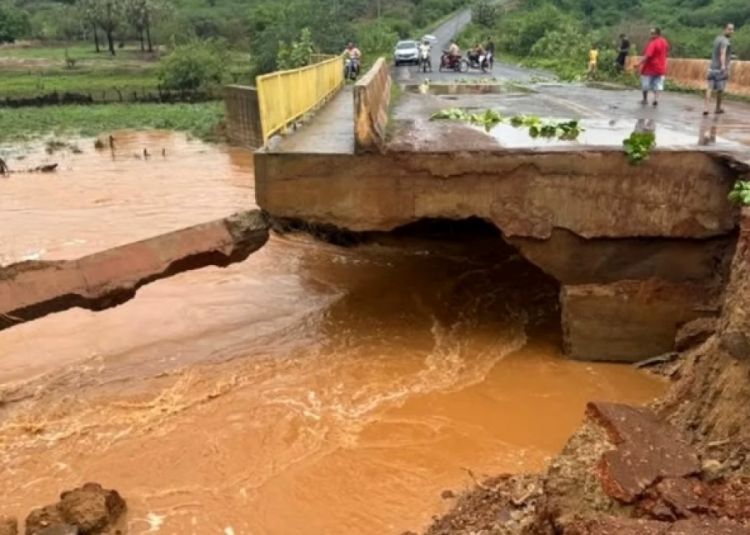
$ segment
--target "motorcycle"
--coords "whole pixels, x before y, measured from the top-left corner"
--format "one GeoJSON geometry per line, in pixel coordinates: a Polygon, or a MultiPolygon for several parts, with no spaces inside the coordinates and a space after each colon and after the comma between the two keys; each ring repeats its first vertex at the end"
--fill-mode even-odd
{"type": "Polygon", "coordinates": [[[431,54],[429,49],[420,50],[419,65],[423,73],[432,72],[431,59],[431,54]]]}
{"type": "Polygon", "coordinates": [[[347,80],[356,80],[359,75],[360,67],[359,60],[355,58],[347,58],[345,63],[344,78],[347,80]]]}
{"type": "Polygon", "coordinates": [[[464,58],[452,56],[448,51],[443,51],[439,68],[439,72],[443,72],[445,70],[453,70],[451,71],[466,73],[469,69],[469,62],[464,58]]]}
{"type": "Polygon", "coordinates": [[[494,63],[493,57],[492,53],[488,53],[483,56],[477,56],[471,53],[467,54],[469,68],[473,69],[482,70],[482,72],[486,72],[488,69],[492,70],[494,63]]]}

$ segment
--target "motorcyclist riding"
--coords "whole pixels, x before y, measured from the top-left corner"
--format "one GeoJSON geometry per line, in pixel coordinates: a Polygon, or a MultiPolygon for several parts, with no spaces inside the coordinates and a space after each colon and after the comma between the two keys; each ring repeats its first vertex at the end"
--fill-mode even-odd
{"type": "Polygon", "coordinates": [[[353,42],[349,42],[345,50],[345,53],[347,61],[347,69],[351,74],[352,77],[356,77],[359,73],[361,61],[361,51],[357,48],[353,42]]]}
{"type": "Polygon", "coordinates": [[[461,56],[461,52],[459,47],[455,40],[452,40],[450,46],[448,50],[448,56],[449,62],[451,67],[454,67],[456,63],[460,60],[461,56]]]}

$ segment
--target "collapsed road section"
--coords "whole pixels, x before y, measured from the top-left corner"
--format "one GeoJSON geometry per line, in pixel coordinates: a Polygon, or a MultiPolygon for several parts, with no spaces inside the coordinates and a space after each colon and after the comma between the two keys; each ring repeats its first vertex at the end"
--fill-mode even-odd
{"type": "Polygon", "coordinates": [[[214,265],[223,267],[243,260],[266,243],[269,235],[267,219],[258,209],[236,214],[226,218],[191,227],[68,261],[32,261],[15,264],[0,269],[0,329],[74,307],[101,310],[121,304],[134,297],[139,288],[149,283],[181,272],[214,265]]]}

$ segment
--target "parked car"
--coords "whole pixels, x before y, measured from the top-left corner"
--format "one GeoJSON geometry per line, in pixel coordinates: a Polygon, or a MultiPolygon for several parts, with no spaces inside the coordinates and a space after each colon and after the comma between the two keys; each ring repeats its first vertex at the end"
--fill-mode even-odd
{"type": "Polygon", "coordinates": [[[398,66],[402,64],[412,64],[416,65],[419,64],[419,49],[418,47],[419,43],[413,40],[408,40],[404,41],[399,41],[395,47],[394,54],[395,65],[398,66]]]}

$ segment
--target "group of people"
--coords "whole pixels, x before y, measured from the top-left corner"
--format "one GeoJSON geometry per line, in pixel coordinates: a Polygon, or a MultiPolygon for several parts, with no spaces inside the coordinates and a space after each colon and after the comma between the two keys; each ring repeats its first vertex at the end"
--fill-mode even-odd
{"type": "MultiPolygon", "coordinates": [[[[470,62],[478,66],[484,71],[489,67],[491,69],[494,63],[495,49],[495,45],[492,38],[488,37],[485,44],[476,43],[474,47],[468,51],[467,57],[470,62]]],[[[452,39],[447,53],[451,63],[455,63],[461,59],[461,51],[456,41],[452,39]]]]}
{"type": "MultiPolygon", "coordinates": [[[[649,93],[653,94],[651,104],[658,107],[660,94],[664,89],[665,80],[667,71],[667,62],[670,46],[659,27],[653,27],[650,32],[650,39],[636,67],[640,75],[643,105],[649,105],[649,93]]],[[[722,106],[723,96],[729,79],[732,54],[731,49],[731,38],[735,30],[734,24],[728,23],[721,34],[714,40],[710,65],[706,76],[707,82],[703,115],[709,115],[713,94],[716,94],[715,114],[723,114],[724,110],[722,106]]],[[[621,34],[616,61],[616,66],[619,71],[624,71],[631,48],[631,42],[625,34],[621,34]]],[[[594,45],[589,52],[589,64],[588,75],[590,76],[596,72],[599,55],[599,49],[594,45]]]]}

